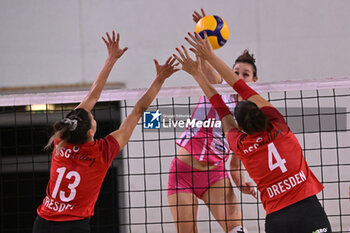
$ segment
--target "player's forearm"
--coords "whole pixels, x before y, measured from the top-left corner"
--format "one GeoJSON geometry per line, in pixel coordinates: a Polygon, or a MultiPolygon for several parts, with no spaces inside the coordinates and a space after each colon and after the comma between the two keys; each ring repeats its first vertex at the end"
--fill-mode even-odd
{"type": "Polygon", "coordinates": [[[112,136],[116,138],[116,139],[119,143],[121,148],[123,148],[127,143],[132,134],[132,133],[138,122],[143,113],[149,106],[159,91],[164,81],[159,80],[155,80],[148,89],[145,93],[137,102],[134,107],[132,111],[128,116],[123,122],[118,130],[111,133],[112,136]]]}
{"type": "Polygon", "coordinates": [[[194,78],[203,91],[206,96],[210,99],[213,95],[218,94],[218,93],[208,80],[209,79],[206,79],[204,74],[201,72],[192,76],[194,77],[194,78]]]}
{"type": "Polygon", "coordinates": [[[141,116],[144,111],[148,108],[158,93],[162,86],[165,80],[163,80],[156,78],[148,89],[143,96],[139,99],[135,105],[134,110],[136,112],[141,116]]]}
{"type": "Polygon", "coordinates": [[[110,58],[107,58],[104,65],[91,87],[89,92],[82,102],[76,107],[79,108],[83,108],[89,111],[91,111],[94,106],[100,97],[102,91],[106,83],[108,77],[117,59],[108,57],[110,58]]]}
{"type": "Polygon", "coordinates": [[[118,59],[111,58],[107,58],[104,65],[98,75],[92,86],[88,95],[90,98],[98,100],[105,85],[108,77],[117,60],[118,59]]]}
{"type": "Polygon", "coordinates": [[[228,115],[232,115],[232,114],[226,105],[223,101],[221,97],[216,90],[209,82],[206,78],[205,80],[203,73],[200,73],[193,76],[205,94],[209,99],[212,105],[215,109],[219,116],[220,120],[223,120],[224,117],[228,115]]]}
{"type": "Polygon", "coordinates": [[[212,57],[208,59],[208,61],[217,71],[226,82],[231,86],[233,86],[239,79],[239,78],[229,66],[227,66],[223,60],[215,55],[215,56],[212,57]]]}
{"type": "Polygon", "coordinates": [[[202,60],[201,67],[202,71],[205,75],[206,79],[212,84],[218,84],[222,82],[222,78],[221,77],[210,64],[206,60],[202,60]]]}

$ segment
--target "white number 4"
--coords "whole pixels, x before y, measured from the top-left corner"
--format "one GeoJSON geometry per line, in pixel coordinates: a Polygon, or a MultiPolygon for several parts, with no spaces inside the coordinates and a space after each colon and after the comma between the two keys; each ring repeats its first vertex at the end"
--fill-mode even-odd
{"type": "Polygon", "coordinates": [[[268,160],[269,168],[271,171],[279,167],[281,169],[282,173],[285,173],[287,170],[286,165],[285,167],[286,160],[281,158],[281,157],[276,148],[273,142],[272,142],[268,144],[268,160]],[[275,158],[276,162],[277,163],[273,163],[273,157],[275,158]]]}

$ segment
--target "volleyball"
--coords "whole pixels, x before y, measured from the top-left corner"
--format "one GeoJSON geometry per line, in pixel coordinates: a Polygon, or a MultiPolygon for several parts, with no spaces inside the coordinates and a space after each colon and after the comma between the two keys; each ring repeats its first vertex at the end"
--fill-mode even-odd
{"type": "Polygon", "coordinates": [[[197,23],[195,28],[195,32],[199,34],[203,39],[204,37],[204,32],[206,32],[208,37],[208,39],[214,50],[222,47],[226,42],[228,40],[229,34],[229,28],[227,24],[221,17],[213,15],[209,15],[200,19],[197,23]]]}

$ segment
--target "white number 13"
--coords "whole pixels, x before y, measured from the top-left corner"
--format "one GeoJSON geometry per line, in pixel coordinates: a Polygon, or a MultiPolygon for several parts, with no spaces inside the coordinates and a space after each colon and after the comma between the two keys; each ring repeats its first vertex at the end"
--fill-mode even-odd
{"type": "MultiPolygon", "coordinates": [[[[66,177],[67,179],[71,179],[71,177],[74,177],[74,182],[68,185],[69,190],[70,188],[70,193],[68,197],[67,198],[64,191],[60,191],[60,199],[64,202],[68,202],[74,199],[76,195],[76,190],[75,188],[79,185],[80,181],[80,176],[78,172],[74,171],[71,171],[67,173],[66,177]]],[[[57,178],[56,182],[52,195],[53,198],[57,198],[56,197],[58,193],[59,187],[63,178],[64,174],[66,170],[66,167],[61,167],[56,170],[59,174],[57,178]]]]}
{"type": "Polygon", "coordinates": [[[280,154],[278,153],[277,149],[274,144],[273,142],[272,142],[268,144],[268,160],[269,168],[271,171],[277,168],[280,168],[283,174],[284,173],[287,171],[286,165],[285,167],[286,160],[281,158],[280,154]],[[273,157],[275,158],[276,162],[277,163],[273,163],[273,157]]]}

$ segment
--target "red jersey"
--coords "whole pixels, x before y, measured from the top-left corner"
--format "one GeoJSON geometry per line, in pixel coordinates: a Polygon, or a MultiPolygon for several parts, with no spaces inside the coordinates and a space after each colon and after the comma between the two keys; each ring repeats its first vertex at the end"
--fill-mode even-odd
{"type": "Polygon", "coordinates": [[[113,136],[109,135],[104,138],[83,144],[77,145],[73,145],[68,143],[58,151],[57,146],[61,139],[55,140],[52,156],[50,179],[46,191],[46,196],[41,205],[36,209],[39,216],[47,220],[56,221],[69,221],[82,219],[91,217],[94,213],[94,206],[98,197],[102,183],[109,167],[114,158],[120,151],[120,146],[113,136]]]}
{"type": "Polygon", "coordinates": [[[323,185],[319,182],[308,166],[304,158],[301,147],[297,139],[284,120],[283,116],[274,107],[263,107],[262,110],[270,121],[270,126],[267,131],[250,135],[243,133],[236,129],[231,130],[228,134],[228,141],[232,150],[236,156],[240,158],[250,176],[255,182],[261,194],[261,199],[267,214],[277,211],[306,198],[318,193],[323,189],[323,185]]]}

